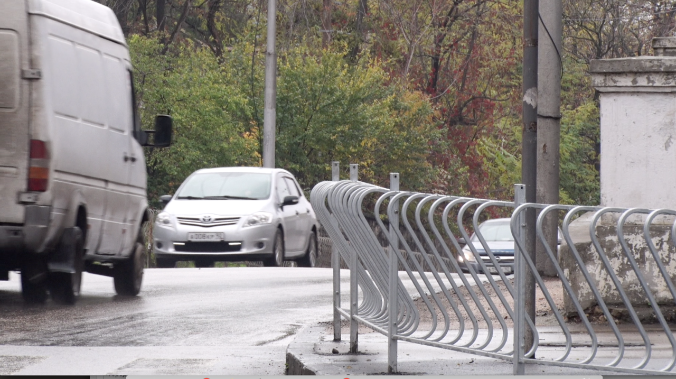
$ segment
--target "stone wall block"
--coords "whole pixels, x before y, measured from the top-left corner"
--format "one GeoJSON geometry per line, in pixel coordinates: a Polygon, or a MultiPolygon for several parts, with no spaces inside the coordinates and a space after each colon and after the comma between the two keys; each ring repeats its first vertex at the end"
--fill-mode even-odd
{"type": "MultiPolygon", "coordinates": [[[[600,220],[596,228],[596,234],[603,251],[608,258],[613,271],[617,276],[631,304],[638,309],[650,307],[647,296],[618,239],[616,224],[613,219],[600,220]]],[[[616,309],[625,307],[620,295],[589,236],[589,227],[591,220],[591,213],[573,222],[570,227],[571,237],[575,242],[575,247],[580,255],[585,267],[607,306],[616,309]]],[[[627,223],[623,230],[623,234],[633,257],[657,302],[660,306],[674,307],[674,300],[652,254],[649,249],[643,234],[643,223],[627,223]]],[[[563,244],[560,251],[560,264],[573,289],[573,294],[580,302],[585,311],[591,311],[598,303],[583,275],[569,247],[563,244]]],[[[671,239],[671,223],[654,223],[651,228],[651,240],[655,244],[662,263],[666,266],[671,281],[676,281],[676,248],[671,239]]],[[[565,312],[570,316],[576,313],[571,297],[566,293],[564,297],[565,312]]]]}

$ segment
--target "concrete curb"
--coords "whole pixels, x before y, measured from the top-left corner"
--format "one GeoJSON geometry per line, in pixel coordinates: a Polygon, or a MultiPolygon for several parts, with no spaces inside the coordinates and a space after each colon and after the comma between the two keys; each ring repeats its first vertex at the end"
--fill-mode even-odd
{"type": "MultiPolygon", "coordinates": [[[[336,342],[332,340],[334,335],[327,333],[327,322],[303,327],[286,349],[286,375],[329,375],[338,376],[373,375],[387,375],[387,344],[385,336],[374,332],[359,334],[359,354],[349,354],[349,335],[343,335],[344,340],[336,342]]],[[[400,342],[398,349],[399,353],[397,358],[398,372],[391,375],[513,375],[513,366],[511,362],[406,342],[400,342]]],[[[529,364],[526,368],[526,375],[580,375],[586,378],[599,378],[603,375],[624,375],[618,372],[579,368],[529,364]]],[[[560,348],[542,348],[543,355],[559,356],[560,348]]]]}

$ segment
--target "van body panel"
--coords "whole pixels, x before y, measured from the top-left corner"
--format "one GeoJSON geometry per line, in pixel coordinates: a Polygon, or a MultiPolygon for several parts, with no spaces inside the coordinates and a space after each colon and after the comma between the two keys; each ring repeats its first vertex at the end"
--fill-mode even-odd
{"type": "Polygon", "coordinates": [[[126,46],[125,39],[115,15],[112,10],[100,4],[87,0],[28,0],[28,11],[30,14],[43,16],[73,27],[81,29],[104,38],[126,46]]]}
{"type": "Polygon", "coordinates": [[[23,224],[25,216],[25,206],[18,202],[19,194],[26,191],[29,153],[29,143],[30,81],[22,79],[22,69],[29,68],[28,18],[25,7],[25,1],[0,1],[0,84],[0,152],[0,224],[23,224]]]}
{"type": "MultiPolygon", "coordinates": [[[[146,172],[143,148],[134,137],[137,133],[134,118],[130,58],[122,32],[114,14],[109,8],[88,0],[1,0],[0,5],[0,80],[8,84],[0,89],[0,226],[7,223],[12,227],[0,228],[0,260],[7,250],[34,253],[56,249],[64,229],[74,226],[78,207],[86,208],[85,245],[87,260],[102,260],[123,258],[132,252],[140,222],[147,207],[146,188],[146,172]],[[32,205],[41,215],[48,211],[49,217],[38,218],[46,225],[31,225],[32,242],[21,241],[26,232],[26,205],[18,201],[19,194],[27,192],[30,138],[45,141],[49,156],[48,163],[49,178],[47,191],[37,194],[32,205]],[[41,75],[30,80],[22,78],[22,70],[35,69],[41,75]]],[[[0,261],[0,268],[8,266],[0,261]]]]}
{"type": "Polygon", "coordinates": [[[147,136],[136,119],[130,58],[122,30],[112,10],[91,0],[0,0],[0,280],[7,280],[9,270],[21,269],[23,297],[28,302],[44,302],[50,291],[55,301],[73,302],[78,295],[82,270],[113,277],[116,293],[134,297],[140,290],[139,272],[143,267],[137,242],[142,218],[147,214],[146,169],[143,149],[137,138],[146,144],[147,136]]]}

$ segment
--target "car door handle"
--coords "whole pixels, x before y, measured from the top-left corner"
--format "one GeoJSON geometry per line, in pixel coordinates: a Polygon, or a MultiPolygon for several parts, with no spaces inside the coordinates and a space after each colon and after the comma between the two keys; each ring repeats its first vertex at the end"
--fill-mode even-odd
{"type": "Polygon", "coordinates": [[[308,209],[306,209],[306,213],[308,213],[309,215],[310,211],[309,209],[308,209]]]}
{"type": "Polygon", "coordinates": [[[299,215],[299,212],[297,210],[295,211],[296,215],[299,215]]]}

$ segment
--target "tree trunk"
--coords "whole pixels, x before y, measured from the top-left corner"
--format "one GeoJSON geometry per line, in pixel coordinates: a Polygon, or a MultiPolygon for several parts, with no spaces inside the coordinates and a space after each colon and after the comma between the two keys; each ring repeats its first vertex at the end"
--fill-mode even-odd
{"type": "Polygon", "coordinates": [[[364,25],[364,18],[368,12],[368,0],[359,0],[355,25],[355,30],[356,38],[350,55],[354,60],[361,50],[361,43],[365,40],[364,25]]]}
{"type": "Polygon", "coordinates": [[[156,0],[156,12],[157,26],[157,30],[161,32],[165,30],[165,0],[156,0]]]}
{"type": "Polygon", "coordinates": [[[222,0],[210,0],[208,6],[207,25],[209,32],[211,36],[211,40],[212,50],[217,57],[221,59],[223,51],[222,46],[222,41],[220,35],[216,26],[215,17],[220,8],[222,0]]]}
{"type": "Polygon", "coordinates": [[[331,38],[332,28],[332,0],[323,0],[322,25],[323,32],[322,33],[322,47],[327,48],[331,41],[332,37],[331,38]]]}

